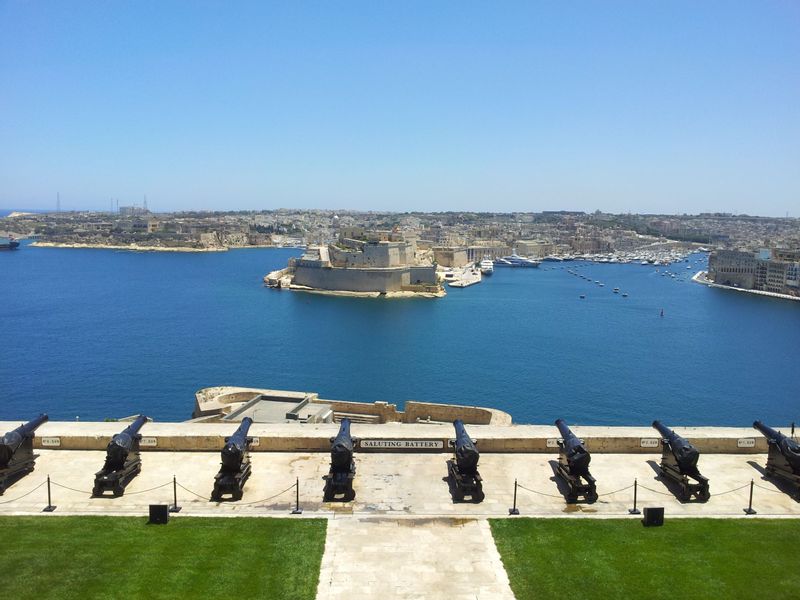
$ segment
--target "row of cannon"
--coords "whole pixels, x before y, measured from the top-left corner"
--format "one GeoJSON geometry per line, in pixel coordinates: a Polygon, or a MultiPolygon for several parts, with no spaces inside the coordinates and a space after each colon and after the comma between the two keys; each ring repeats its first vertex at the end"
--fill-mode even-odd
{"type": "MultiPolygon", "coordinates": [[[[652,425],[662,436],[662,455],[659,467],[661,475],[679,486],[682,500],[707,501],[710,497],[709,480],[700,473],[698,466],[700,452],[687,440],[656,420],[652,425]]],[[[112,437],[107,447],[104,465],[95,475],[93,496],[102,496],[109,492],[114,496],[121,496],[129,482],[141,471],[140,444],[140,430],[149,419],[141,414],[127,427],[112,437]]],[[[590,503],[598,500],[597,483],[589,469],[591,455],[583,441],[575,435],[561,418],[554,422],[562,438],[558,440],[559,456],[556,471],[567,487],[566,501],[575,502],[581,498],[590,503]]],[[[225,499],[238,500],[242,498],[244,486],[251,473],[250,450],[254,439],[248,435],[253,420],[246,416],[235,432],[224,440],[219,471],[215,476],[211,499],[217,501],[225,499]]],[[[463,501],[468,495],[474,503],[483,500],[482,478],[478,470],[479,454],[476,441],[469,436],[462,420],[456,419],[453,423],[455,429],[454,454],[447,462],[448,479],[454,501],[463,501]]],[[[32,451],[35,430],[49,418],[43,414],[7,433],[0,440],[0,495],[13,483],[34,469],[36,455],[32,451]]],[[[353,483],[356,472],[354,449],[358,440],[351,436],[349,418],[341,421],[338,434],[331,438],[330,465],[323,492],[324,501],[352,501],[355,497],[353,483]]],[[[756,420],[752,426],[763,434],[768,442],[767,474],[791,485],[800,494],[800,443],[756,420]]]]}

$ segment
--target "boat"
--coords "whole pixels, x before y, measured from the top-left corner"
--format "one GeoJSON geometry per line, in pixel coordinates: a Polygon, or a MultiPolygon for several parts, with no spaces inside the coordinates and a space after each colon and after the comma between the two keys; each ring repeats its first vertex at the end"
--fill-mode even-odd
{"type": "Polygon", "coordinates": [[[586,298],[585,294],[581,294],[580,297],[580,299],[584,299],[586,298]]]}
{"type": "Polygon", "coordinates": [[[0,250],[14,250],[18,248],[21,243],[12,237],[14,236],[9,236],[6,241],[0,241],[0,250]]]}
{"type": "Polygon", "coordinates": [[[494,261],[494,266],[511,267],[539,267],[540,261],[535,260],[520,256],[515,253],[511,255],[499,258],[494,261]]]}
{"type": "Polygon", "coordinates": [[[479,264],[481,274],[486,275],[492,275],[494,266],[492,260],[485,256],[484,258],[479,264]]]}
{"type": "Polygon", "coordinates": [[[613,290],[613,293],[619,293],[620,289],[617,287],[616,286],[613,290]]]}
{"type": "Polygon", "coordinates": [[[627,298],[628,296],[628,294],[627,293],[623,293],[622,296],[623,298],[627,298]]]}

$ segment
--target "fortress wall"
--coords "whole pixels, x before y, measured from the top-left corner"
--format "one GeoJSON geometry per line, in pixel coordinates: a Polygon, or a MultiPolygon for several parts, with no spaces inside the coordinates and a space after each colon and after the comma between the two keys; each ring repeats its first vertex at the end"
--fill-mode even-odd
{"type": "Polygon", "coordinates": [[[432,265],[430,266],[417,266],[409,267],[409,272],[411,285],[416,285],[418,281],[420,285],[437,285],[436,268],[432,265]]]}
{"type": "Polygon", "coordinates": [[[387,269],[355,269],[333,268],[309,268],[298,265],[295,271],[293,284],[323,290],[365,292],[394,292],[401,291],[403,286],[410,284],[410,277],[409,268],[387,269]]]}
{"type": "Polygon", "coordinates": [[[412,423],[416,422],[418,419],[425,420],[429,418],[434,421],[439,421],[450,422],[458,418],[462,419],[465,424],[476,424],[487,425],[492,422],[493,412],[488,409],[477,407],[471,407],[439,404],[411,401],[407,401],[405,405],[405,422],[412,423]]]}

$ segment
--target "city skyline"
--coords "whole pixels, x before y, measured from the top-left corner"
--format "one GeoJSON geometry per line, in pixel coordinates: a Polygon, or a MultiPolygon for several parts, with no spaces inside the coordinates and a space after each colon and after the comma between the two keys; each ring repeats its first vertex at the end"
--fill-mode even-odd
{"type": "Polygon", "coordinates": [[[236,210],[288,208],[412,211],[532,212],[563,209],[590,212],[670,214],[721,212],[795,218],[800,192],[800,75],[800,9],[792,3],[614,4],[586,2],[570,6],[507,3],[499,10],[472,4],[303,6],[191,4],[123,5],[8,3],[0,7],[0,132],[0,207],[54,209],[59,191],[62,209],[108,210],[112,197],[127,205],[147,202],[154,211],[203,209],[236,210]]]}

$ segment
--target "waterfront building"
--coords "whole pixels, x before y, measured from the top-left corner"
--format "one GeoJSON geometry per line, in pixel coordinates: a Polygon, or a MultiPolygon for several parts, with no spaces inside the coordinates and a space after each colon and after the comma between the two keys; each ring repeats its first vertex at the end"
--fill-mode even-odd
{"type": "Polygon", "coordinates": [[[762,250],[756,253],[731,250],[721,250],[713,252],[709,258],[708,278],[718,284],[742,288],[796,296],[800,296],[800,250],[776,249],[778,250],[762,250]]]}

